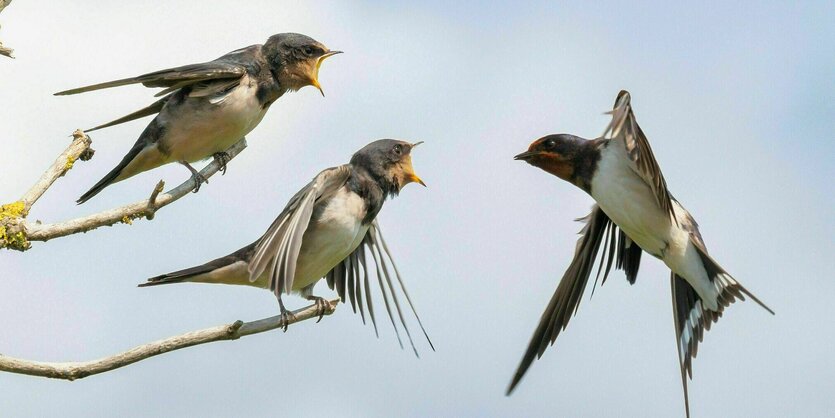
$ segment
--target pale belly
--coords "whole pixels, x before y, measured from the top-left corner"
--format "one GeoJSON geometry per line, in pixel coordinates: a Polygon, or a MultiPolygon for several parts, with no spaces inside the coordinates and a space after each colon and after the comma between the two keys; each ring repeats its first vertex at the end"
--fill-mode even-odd
{"type": "MultiPolygon", "coordinates": [[[[683,278],[694,288],[710,309],[716,309],[715,298],[716,292],[708,278],[702,262],[690,238],[689,232],[677,225],[657,204],[651,189],[621,158],[626,158],[613,153],[603,155],[598,165],[599,175],[592,180],[592,196],[607,216],[633,241],[643,250],[661,260],[674,272],[683,278]]],[[[677,202],[673,202],[677,219],[684,219],[686,212],[677,202]]]]}
{"type": "Polygon", "coordinates": [[[226,94],[210,97],[187,98],[185,103],[172,110],[165,109],[166,132],[161,141],[162,148],[169,150],[168,162],[180,161],[195,162],[208,158],[215,154],[226,150],[254,129],[261,121],[267,110],[261,106],[256,96],[257,83],[245,81],[226,94]]]}
{"type": "Polygon", "coordinates": [[[363,240],[370,225],[362,225],[361,221],[365,215],[365,205],[361,198],[343,188],[337,194],[312,222],[305,234],[300,252],[293,287],[296,291],[315,283],[323,277],[338,264],[356,250],[363,240]]]}
{"type": "Polygon", "coordinates": [[[592,182],[592,196],[610,219],[628,236],[644,250],[661,259],[664,253],[673,237],[673,224],[657,204],[650,187],[621,160],[611,154],[604,154],[598,165],[599,175],[595,176],[592,182]]]}
{"type": "MultiPolygon", "coordinates": [[[[315,209],[310,225],[304,234],[296,267],[292,291],[298,292],[320,280],[338,264],[357,249],[366,235],[370,225],[362,225],[362,220],[366,214],[365,203],[360,197],[343,188],[331,199],[326,207],[315,209]]],[[[248,263],[240,261],[188,279],[193,282],[244,285],[268,289],[270,271],[265,271],[254,282],[249,280],[248,263]]]]}

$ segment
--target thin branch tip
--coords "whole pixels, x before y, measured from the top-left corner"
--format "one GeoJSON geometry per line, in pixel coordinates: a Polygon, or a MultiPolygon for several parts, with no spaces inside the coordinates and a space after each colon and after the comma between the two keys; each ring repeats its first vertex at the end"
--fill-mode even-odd
{"type": "Polygon", "coordinates": [[[230,334],[236,334],[243,325],[245,323],[241,320],[237,320],[229,327],[228,332],[230,334]]]}
{"type": "Polygon", "coordinates": [[[148,200],[147,208],[145,214],[146,220],[153,220],[157,209],[156,202],[159,195],[164,189],[165,184],[164,180],[160,180],[154,188],[148,200]]]}

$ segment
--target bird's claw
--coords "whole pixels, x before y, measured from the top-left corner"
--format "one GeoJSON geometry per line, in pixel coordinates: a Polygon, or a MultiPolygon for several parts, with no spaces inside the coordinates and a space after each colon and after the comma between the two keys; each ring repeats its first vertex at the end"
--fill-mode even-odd
{"type": "Polygon", "coordinates": [[[202,183],[208,183],[208,179],[195,169],[186,161],[179,161],[183,165],[191,172],[192,176],[191,178],[194,180],[195,184],[194,189],[192,190],[193,194],[198,192],[202,183]]]}
{"type": "Polygon", "coordinates": [[[311,296],[309,299],[313,300],[315,304],[316,309],[316,313],[318,316],[316,323],[319,323],[328,311],[330,307],[330,302],[326,299],[322,297],[315,296],[311,296]]]}
{"type": "Polygon", "coordinates": [[[227,165],[230,160],[231,162],[231,156],[226,152],[219,152],[212,155],[214,159],[220,166],[221,175],[225,175],[227,169],[227,165]]]}
{"type": "Polygon", "coordinates": [[[204,176],[198,172],[195,172],[192,176],[192,177],[195,182],[195,186],[192,191],[192,193],[196,193],[198,192],[200,188],[202,183],[207,183],[208,185],[208,179],[204,176]]]}
{"type": "Polygon", "coordinates": [[[291,312],[285,309],[283,309],[280,315],[282,323],[283,323],[283,332],[287,332],[289,325],[289,323],[295,319],[295,315],[291,312]]]}

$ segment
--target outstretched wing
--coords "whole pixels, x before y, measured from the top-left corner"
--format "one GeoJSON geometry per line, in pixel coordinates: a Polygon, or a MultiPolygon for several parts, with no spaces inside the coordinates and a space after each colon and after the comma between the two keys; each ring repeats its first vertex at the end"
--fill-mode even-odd
{"type": "Polygon", "coordinates": [[[594,205],[590,214],[581,220],[586,222],[576,246],[575,255],[544,312],[507,391],[508,395],[513,391],[535,359],[540,358],[548,346],[553,344],[561,331],[565,329],[572,315],[576,314],[580,300],[592,271],[599,249],[603,246],[603,252],[598,269],[598,279],[603,267],[603,261],[606,260],[606,267],[603,276],[604,284],[616,257],[615,268],[626,270],[628,280],[633,284],[640,260],[640,248],[620,231],[599,206],[594,205]]]}
{"type": "Polygon", "coordinates": [[[55,95],[71,95],[91,91],[139,83],[151,88],[163,87],[167,89],[157,95],[164,95],[183,87],[210,80],[228,80],[239,79],[246,74],[246,66],[253,62],[256,54],[260,50],[260,46],[256,45],[234,51],[212,61],[203,63],[193,64],[162,70],[138,76],[91,85],[55,93],[55,95]]]}
{"type": "Polygon", "coordinates": [[[268,280],[270,289],[274,291],[277,297],[282,293],[289,293],[292,288],[298,258],[303,236],[309,224],[313,210],[317,201],[328,198],[346,183],[351,173],[351,167],[347,164],[325,170],[318,174],[311,182],[294,195],[263,236],[256,244],[255,251],[248,267],[250,282],[256,281],[265,271],[269,272],[268,280]]]}
{"type": "Polygon", "coordinates": [[[403,346],[392,309],[393,304],[401,325],[405,331],[415,355],[419,357],[410,332],[406,324],[392,279],[392,271],[424,335],[433,351],[434,347],[416,311],[413,303],[406,289],[399,272],[380,230],[379,225],[375,219],[368,230],[364,239],[358,248],[329,272],[326,277],[328,285],[338,293],[343,302],[350,300],[352,308],[356,314],[358,309],[365,324],[365,311],[363,301],[363,296],[368,307],[368,312],[376,333],[379,337],[373,309],[372,298],[369,281],[371,266],[367,263],[366,252],[370,252],[375,265],[376,276],[385,307],[401,347],[403,346]]]}
{"type": "Polygon", "coordinates": [[[618,95],[611,114],[612,120],[604,132],[604,137],[623,143],[632,162],[632,169],[650,186],[661,209],[668,213],[672,219],[677,222],[670,196],[665,180],[647,139],[637,122],[630,102],[631,98],[628,91],[622,90],[618,95]]]}

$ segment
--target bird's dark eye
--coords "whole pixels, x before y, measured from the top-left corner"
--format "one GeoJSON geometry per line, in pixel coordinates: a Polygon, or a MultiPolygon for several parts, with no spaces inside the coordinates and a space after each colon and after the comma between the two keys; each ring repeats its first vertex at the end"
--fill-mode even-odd
{"type": "Polygon", "coordinates": [[[393,148],[393,151],[395,155],[401,155],[402,151],[402,147],[400,144],[396,144],[393,148]]]}
{"type": "Polygon", "coordinates": [[[309,46],[305,46],[304,48],[303,46],[303,52],[307,55],[311,55],[313,51],[313,48],[309,46]]]}
{"type": "Polygon", "coordinates": [[[542,147],[545,149],[553,149],[555,145],[555,141],[552,139],[547,139],[542,143],[542,147]]]}

